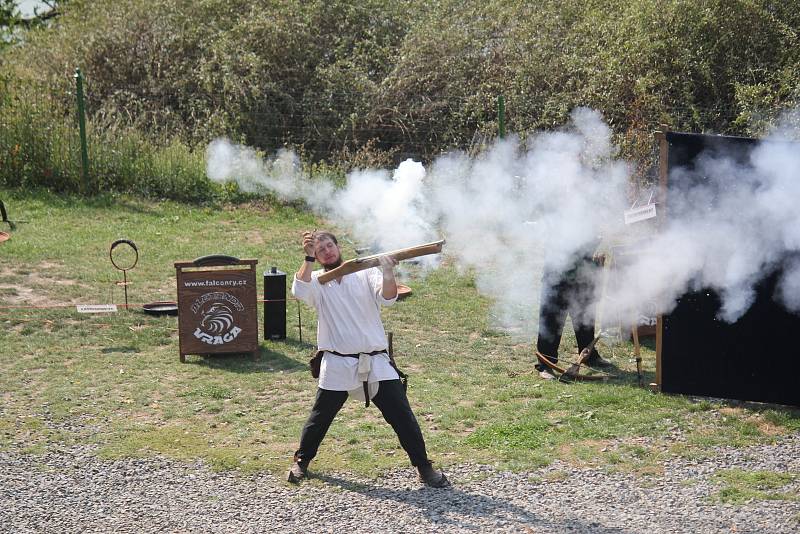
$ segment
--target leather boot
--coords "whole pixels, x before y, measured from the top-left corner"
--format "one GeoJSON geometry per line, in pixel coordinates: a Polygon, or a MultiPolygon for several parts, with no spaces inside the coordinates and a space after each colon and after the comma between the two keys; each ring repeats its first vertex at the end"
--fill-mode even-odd
{"type": "Polygon", "coordinates": [[[291,467],[288,472],[287,477],[288,482],[296,484],[300,482],[308,476],[308,462],[305,462],[295,457],[294,461],[291,467]]]}
{"type": "Polygon", "coordinates": [[[433,468],[431,464],[425,464],[417,467],[419,475],[419,480],[427,486],[435,488],[442,488],[450,486],[450,483],[445,475],[440,471],[433,468]]]}

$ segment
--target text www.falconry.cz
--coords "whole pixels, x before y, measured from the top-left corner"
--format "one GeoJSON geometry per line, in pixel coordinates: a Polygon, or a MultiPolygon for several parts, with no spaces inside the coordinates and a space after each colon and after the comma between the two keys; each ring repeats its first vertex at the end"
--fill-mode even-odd
{"type": "Polygon", "coordinates": [[[225,286],[242,286],[247,285],[247,280],[203,280],[201,281],[188,281],[184,282],[184,287],[202,287],[225,286]]]}

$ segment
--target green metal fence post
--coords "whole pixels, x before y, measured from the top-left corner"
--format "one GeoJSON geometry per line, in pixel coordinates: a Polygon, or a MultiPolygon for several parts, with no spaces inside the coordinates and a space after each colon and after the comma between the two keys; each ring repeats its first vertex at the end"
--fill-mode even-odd
{"type": "Polygon", "coordinates": [[[85,108],[83,85],[83,77],[79,68],[76,68],[74,76],[76,83],[77,109],[81,149],[81,159],[83,183],[82,188],[84,192],[88,190],[89,182],[89,168],[88,151],[86,133],[85,108]]]}
{"type": "Polygon", "coordinates": [[[505,136],[505,104],[503,95],[498,95],[498,130],[499,136],[502,140],[505,136]]]}

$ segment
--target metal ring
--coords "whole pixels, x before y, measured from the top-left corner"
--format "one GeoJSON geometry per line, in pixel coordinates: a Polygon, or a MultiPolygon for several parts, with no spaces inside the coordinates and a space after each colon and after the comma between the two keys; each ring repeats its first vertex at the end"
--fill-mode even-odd
{"type": "Polygon", "coordinates": [[[117,270],[126,271],[134,268],[138,262],[139,256],[138,249],[136,245],[132,240],[124,239],[118,239],[113,242],[110,247],[109,252],[109,257],[111,262],[117,270]],[[135,258],[133,264],[129,267],[125,268],[121,267],[114,261],[113,256],[113,251],[119,244],[127,244],[134,250],[135,254],[135,258]]]}

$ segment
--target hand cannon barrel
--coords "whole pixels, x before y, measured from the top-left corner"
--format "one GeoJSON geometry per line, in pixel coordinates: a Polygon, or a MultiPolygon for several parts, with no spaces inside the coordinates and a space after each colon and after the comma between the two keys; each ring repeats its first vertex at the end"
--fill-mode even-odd
{"type": "Polygon", "coordinates": [[[441,253],[445,240],[442,240],[431,243],[397,250],[349,260],[338,267],[322,274],[318,277],[318,281],[323,284],[341,276],[374,267],[379,265],[379,258],[383,256],[389,256],[398,261],[433,254],[441,253]]]}

